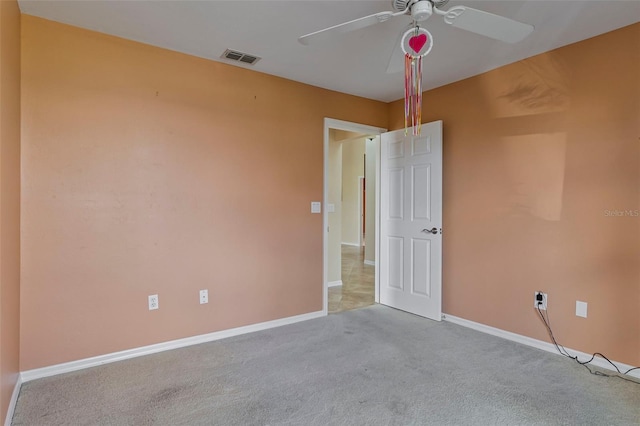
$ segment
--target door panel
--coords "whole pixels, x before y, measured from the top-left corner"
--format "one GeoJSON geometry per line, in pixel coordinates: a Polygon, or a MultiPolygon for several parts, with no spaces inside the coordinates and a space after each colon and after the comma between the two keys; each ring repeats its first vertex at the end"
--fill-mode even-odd
{"type": "Polygon", "coordinates": [[[413,199],[412,212],[412,218],[415,220],[430,220],[430,213],[431,209],[430,204],[430,192],[423,191],[423,188],[429,188],[430,184],[430,165],[421,165],[419,166],[412,166],[412,195],[413,199]]]}
{"type": "Polygon", "coordinates": [[[404,286],[404,242],[402,237],[388,237],[388,263],[389,267],[388,269],[389,273],[388,278],[390,287],[403,290],[404,286]]]}
{"type": "Polygon", "coordinates": [[[430,246],[431,244],[429,240],[425,240],[413,239],[412,242],[412,291],[414,294],[430,297],[430,278],[429,274],[430,266],[430,246]]]}
{"type": "Polygon", "coordinates": [[[380,227],[380,303],[436,320],[441,320],[442,263],[442,121],[424,124],[420,136],[406,136],[403,130],[383,134],[381,140],[381,150],[380,227]],[[436,233],[426,232],[435,228],[436,233]]]}
{"type": "Polygon", "coordinates": [[[403,192],[404,184],[404,168],[395,168],[389,170],[389,199],[390,201],[388,206],[389,218],[397,220],[403,220],[404,216],[404,190],[403,192]]]}

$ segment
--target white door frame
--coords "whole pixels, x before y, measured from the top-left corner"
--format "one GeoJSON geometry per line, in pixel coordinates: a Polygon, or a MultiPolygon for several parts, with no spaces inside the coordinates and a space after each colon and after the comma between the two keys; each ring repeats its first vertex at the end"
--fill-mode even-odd
{"type": "MultiPolygon", "coordinates": [[[[328,315],[328,248],[328,226],[329,220],[328,213],[326,208],[328,201],[329,153],[329,129],[343,130],[371,135],[379,135],[387,131],[387,129],[329,118],[324,118],[324,125],[323,167],[323,242],[323,314],[328,315]]],[[[378,238],[379,232],[379,185],[376,185],[376,222],[375,226],[376,230],[376,253],[378,253],[379,242],[378,238]]],[[[375,301],[379,302],[379,293],[378,268],[379,262],[376,262],[375,281],[375,301]]],[[[376,150],[376,181],[378,184],[380,171],[379,163],[380,149],[380,143],[378,143],[376,150]]]]}

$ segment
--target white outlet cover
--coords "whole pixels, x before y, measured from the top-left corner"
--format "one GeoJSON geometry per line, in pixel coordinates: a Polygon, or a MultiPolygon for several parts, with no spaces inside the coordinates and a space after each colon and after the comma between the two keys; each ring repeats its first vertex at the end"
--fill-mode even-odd
{"type": "Polygon", "coordinates": [[[335,212],[335,204],[334,204],[331,203],[326,205],[327,211],[329,213],[331,213],[335,212]]]}
{"type": "MultiPolygon", "coordinates": [[[[546,293],[542,292],[540,292],[543,296],[543,300],[541,305],[539,305],[540,310],[547,310],[548,300],[548,296],[546,293]]],[[[535,297],[539,292],[537,291],[535,292],[534,293],[534,308],[538,309],[538,304],[536,299],[535,297]]]]}
{"type": "Polygon", "coordinates": [[[321,213],[321,202],[311,202],[311,213],[321,213]]]}
{"type": "Polygon", "coordinates": [[[159,309],[159,298],[157,294],[155,295],[149,295],[148,298],[148,306],[149,310],[154,310],[159,309]]]}
{"type": "Polygon", "coordinates": [[[587,302],[577,301],[576,302],[576,316],[587,318],[587,306],[588,308],[587,302]]]}
{"type": "Polygon", "coordinates": [[[200,290],[200,299],[199,297],[200,304],[204,304],[208,303],[208,290],[204,289],[206,290],[200,290]]]}

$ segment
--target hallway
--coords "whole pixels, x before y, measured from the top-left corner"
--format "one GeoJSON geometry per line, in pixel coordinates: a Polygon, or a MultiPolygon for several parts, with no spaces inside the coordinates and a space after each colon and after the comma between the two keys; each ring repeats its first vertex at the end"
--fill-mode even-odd
{"type": "Polygon", "coordinates": [[[346,245],[341,245],[342,257],[342,286],[330,287],[328,291],[328,313],[335,313],[365,307],[374,304],[375,278],[375,266],[364,264],[364,247],[358,247],[346,245]]]}

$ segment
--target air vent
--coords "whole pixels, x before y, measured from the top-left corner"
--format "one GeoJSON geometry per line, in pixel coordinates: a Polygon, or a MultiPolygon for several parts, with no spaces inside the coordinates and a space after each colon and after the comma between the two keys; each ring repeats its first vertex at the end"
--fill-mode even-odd
{"type": "Polygon", "coordinates": [[[261,59],[260,57],[229,49],[227,49],[221,56],[221,58],[237,61],[251,65],[253,65],[261,59]]]}

